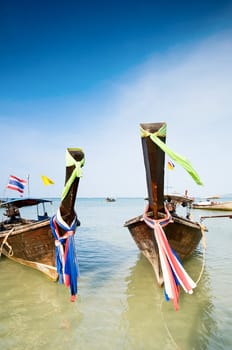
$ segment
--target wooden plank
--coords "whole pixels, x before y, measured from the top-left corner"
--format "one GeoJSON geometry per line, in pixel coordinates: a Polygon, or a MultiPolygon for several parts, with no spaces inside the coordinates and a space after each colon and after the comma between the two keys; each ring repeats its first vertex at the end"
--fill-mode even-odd
{"type": "Polygon", "coordinates": [[[217,215],[205,216],[201,216],[200,218],[201,222],[203,219],[210,218],[225,218],[226,217],[232,219],[232,214],[230,215],[217,215]]]}
{"type": "MultiPolygon", "coordinates": [[[[164,173],[165,153],[148,137],[141,137],[142,145],[146,175],[147,187],[149,203],[150,208],[154,214],[154,218],[157,219],[158,217],[158,211],[163,211],[164,195],[164,173]]],[[[150,133],[155,133],[166,123],[162,122],[160,123],[140,124],[142,128],[150,133]]],[[[166,137],[159,137],[165,144],[166,141],[166,137]]]]}

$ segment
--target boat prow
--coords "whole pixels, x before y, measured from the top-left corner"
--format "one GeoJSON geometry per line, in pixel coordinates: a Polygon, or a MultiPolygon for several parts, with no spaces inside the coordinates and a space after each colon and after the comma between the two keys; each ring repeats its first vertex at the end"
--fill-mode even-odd
{"type": "Polygon", "coordinates": [[[168,244],[178,257],[182,260],[189,258],[197,247],[202,237],[203,227],[200,223],[195,222],[191,219],[190,210],[193,199],[186,196],[168,195],[164,196],[164,173],[165,153],[163,149],[165,149],[166,133],[166,123],[151,123],[149,124],[141,124],[141,137],[144,161],[146,175],[148,196],[148,209],[147,213],[148,219],[144,220],[144,215],[140,215],[125,222],[124,226],[128,228],[138,248],[151,264],[155,273],[158,284],[161,286],[164,280],[160,255],[160,245],[162,243],[157,244],[157,239],[154,227],[161,219],[166,217],[167,213],[171,214],[172,220],[168,225],[164,224],[163,228],[168,244]],[[185,218],[179,215],[176,210],[178,203],[187,208],[187,213],[185,218]],[[154,139],[159,140],[154,143],[154,139]]]}
{"type": "MultiPolygon", "coordinates": [[[[56,262],[55,245],[55,240],[52,233],[50,225],[50,218],[47,213],[45,205],[52,202],[50,200],[37,198],[21,198],[9,201],[5,201],[1,203],[0,207],[6,209],[5,214],[6,218],[0,222],[0,255],[2,254],[14,261],[42,272],[52,280],[56,281],[58,277],[56,262]],[[19,210],[26,207],[36,207],[37,213],[37,219],[22,218],[19,210]],[[42,205],[42,211],[38,207],[42,205]]],[[[77,174],[69,181],[75,167],[79,168],[83,166],[84,154],[80,148],[68,148],[66,151],[74,160],[73,164],[66,164],[66,171],[65,188],[66,192],[61,201],[59,209],[63,220],[70,224],[76,215],[74,208],[79,181],[79,175],[77,174]]],[[[61,228],[60,234],[62,237],[63,233],[61,228]]]]}
{"type": "MultiPolygon", "coordinates": [[[[190,257],[198,245],[202,238],[202,231],[203,227],[198,223],[178,216],[172,215],[173,222],[164,227],[164,231],[171,247],[182,261],[190,257]]],[[[158,247],[156,239],[155,239],[153,230],[144,222],[142,214],[125,222],[124,226],[128,228],[137,246],[141,252],[148,260],[152,266],[155,274],[158,285],[162,287],[163,281],[163,275],[161,267],[158,247]]],[[[159,218],[163,218],[164,214],[159,212],[159,218]]],[[[152,219],[154,214],[150,211],[149,215],[152,219]]]]}

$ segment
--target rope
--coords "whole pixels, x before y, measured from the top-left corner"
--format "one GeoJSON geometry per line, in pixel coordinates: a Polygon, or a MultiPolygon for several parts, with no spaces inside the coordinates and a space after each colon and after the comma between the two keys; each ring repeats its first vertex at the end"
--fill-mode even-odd
{"type": "Polygon", "coordinates": [[[171,341],[175,347],[176,349],[180,349],[176,342],[175,341],[169,329],[165,320],[163,310],[162,312],[162,307],[164,300],[162,300],[160,306],[160,310],[163,321],[164,326],[166,330],[171,341]]]}
{"type": "Polygon", "coordinates": [[[13,250],[11,246],[7,241],[7,240],[10,235],[14,230],[14,228],[12,228],[5,236],[5,237],[1,245],[0,250],[0,257],[1,257],[4,245],[6,245],[7,246],[9,250],[6,254],[8,256],[13,256],[14,252],[13,254],[13,250]]]}
{"type": "Polygon", "coordinates": [[[201,241],[203,250],[203,258],[202,267],[198,278],[196,282],[197,286],[200,281],[203,274],[204,269],[205,265],[206,248],[206,244],[205,229],[204,225],[202,225],[200,224],[201,227],[202,237],[201,241]]]}

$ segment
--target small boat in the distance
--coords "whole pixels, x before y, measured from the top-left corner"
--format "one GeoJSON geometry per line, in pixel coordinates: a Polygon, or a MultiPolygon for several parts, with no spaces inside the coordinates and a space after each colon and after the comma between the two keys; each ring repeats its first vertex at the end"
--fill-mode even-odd
{"type": "Polygon", "coordinates": [[[210,198],[205,199],[207,200],[201,200],[197,202],[193,202],[192,204],[192,208],[195,209],[213,210],[222,211],[232,211],[232,201],[216,201],[210,198]]]}
{"type": "Polygon", "coordinates": [[[111,197],[107,197],[106,200],[108,202],[114,202],[117,200],[115,198],[111,197]]]}

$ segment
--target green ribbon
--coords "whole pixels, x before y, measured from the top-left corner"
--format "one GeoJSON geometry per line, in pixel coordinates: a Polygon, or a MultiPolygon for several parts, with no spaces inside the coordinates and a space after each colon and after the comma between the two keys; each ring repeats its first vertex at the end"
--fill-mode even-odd
{"type": "Polygon", "coordinates": [[[67,195],[71,187],[71,186],[76,178],[77,177],[81,177],[82,175],[82,169],[81,169],[84,165],[85,159],[84,161],[84,157],[81,161],[76,161],[72,156],[69,151],[70,150],[78,150],[83,151],[79,148],[68,148],[66,151],[66,166],[72,166],[74,165],[75,167],[70,177],[65,185],[61,196],[61,198],[62,202],[67,195]]]}
{"type": "Polygon", "coordinates": [[[145,130],[141,127],[140,128],[141,137],[150,137],[153,142],[158,146],[166,153],[168,154],[171,159],[183,167],[190,175],[198,185],[203,185],[198,174],[197,173],[193,168],[188,160],[180,155],[171,150],[166,144],[159,139],[159,137],[163,137],[166,136],[166,124],[163,124],[163,125],[157,132],[153,133],[151,133],[145,130]]]}

